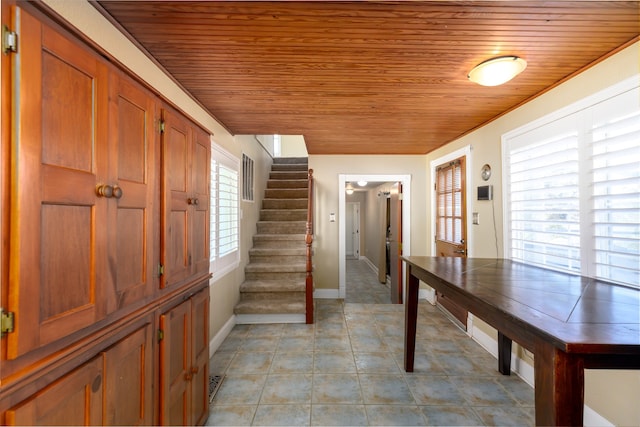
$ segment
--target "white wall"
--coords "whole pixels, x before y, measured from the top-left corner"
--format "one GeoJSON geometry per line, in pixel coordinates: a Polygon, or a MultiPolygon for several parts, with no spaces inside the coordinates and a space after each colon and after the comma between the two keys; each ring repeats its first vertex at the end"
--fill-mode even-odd
{"type": "Polygon", "coordinates": [[[307,157],[308,155],[304,138],[302,135],[281,135],[281,157],[307,157]]]}

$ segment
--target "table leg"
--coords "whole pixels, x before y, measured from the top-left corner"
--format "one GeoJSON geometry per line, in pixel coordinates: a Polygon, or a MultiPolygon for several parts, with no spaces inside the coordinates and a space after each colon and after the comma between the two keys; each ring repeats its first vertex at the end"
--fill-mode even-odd
{"type": "Polygon", "coordinates": [[[535,377],[535,419],[536,425],[561,425],[566,426],[583,424],[584,397],[584,363],[582,358],[577,355],[566,353],[548,343],[540,342],[536,344],[534,361],[535,377]]]}
{"type": "Polygon", "coordinates": [[[511,354],[512,344],[512,340],[504,335],[502,332],[498,331],[498,364],[499,372],[505,375],[510,375],[511,354]]]}
{"type": "Polygon", "coordinates": [[[419,281],[415,276],[411,275],[411,267],[408,263],[406,266],[407,287],[406,291],[405,314],[405,331],[404,354],[404,363],[406,372],[413,372],[414,368],[415,345],[418,302],[418,295],[419,281]]]}

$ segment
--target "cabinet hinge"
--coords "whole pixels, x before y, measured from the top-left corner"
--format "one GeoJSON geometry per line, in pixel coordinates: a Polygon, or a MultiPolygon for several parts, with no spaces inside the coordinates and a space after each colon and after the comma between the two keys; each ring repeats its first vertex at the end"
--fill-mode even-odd
{"type": "Polygon", "coordinates": [[[160,133],[164,133],[165,131],[165,122],[164,120],[160,120],[159,123],[159,131],[160,133]]]}
{"type": "Polygon", "coordinates": [[[15,316],[13,312],[5,312],[4,309],[0,308],[0,331],[1,335],[5,335],[5,334],[14,332],[14,326],[15,316]]]}
{"type": "Polygon", "coordinates": [[[2,28],[2,48],[4,55],[12,52],[17,52],[17,33],[9,30],[9,29],[5,24],[2,28]]]}
{"type": "Polygon", "coordinates": [[[164,275],[164,266],[161,264],[159,264],[158,267],[158,276],[160,276],[164,275]]]}
{"type": "Polygon", "coordinates": [[[158,329],[157,333],[158,339],[158,341],[162,341],[164,338],[164,331],[162,329],[158,329]]]}
{"type": "Polygon", "coordinates": [[[18,35],[15,31],[11,31],[6,25],[2,25],[2,52],[6,54],[9,53],[18,51],[18,35]]]}

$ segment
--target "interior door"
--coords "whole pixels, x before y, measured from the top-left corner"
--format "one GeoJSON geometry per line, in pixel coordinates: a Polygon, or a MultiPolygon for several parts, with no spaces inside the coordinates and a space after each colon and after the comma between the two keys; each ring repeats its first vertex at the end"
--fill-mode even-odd
{"type": "Polygon", "coordinates": [[[401,261],[402,249],[402,184],[398,182],[393,184],[390,191],[390,208],[389,212],[390,218],[390,230],[389,234],[390,252],[390,292],[391,302],[395,304],[399,304],[403,303],[402,259],[401,261]]]}
{"type": "MultiPolygon", "coordinates": [[[[465,158],[464,156],[452,161],[441,165],[436,168],[436,251],[437,256],[458,257],[467,257],[466,217],[465,158]]],[[[450,300],[444,295],[437,292],[437,303],[451,313],[466,328],[468,312],[450,300]]]]}
{"type": "Polygon", "coordinates": [[[359,203],[353,202],[348,202],[346,206],[346,256],[349,258],[359,259],[360,234],[359,231],[360,226],[359,221],[359,203]]]}

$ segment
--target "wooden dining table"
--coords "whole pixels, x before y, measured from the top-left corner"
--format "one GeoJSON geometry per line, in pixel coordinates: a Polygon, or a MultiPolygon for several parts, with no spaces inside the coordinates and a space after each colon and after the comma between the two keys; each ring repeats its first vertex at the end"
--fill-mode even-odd
{"type": "Polygon", "coordinates": [[[498,370],[507,376],[510,372],[511,344],[513,340],[534,354],[535,406],[535,421],[537,425],[582,425],[584,404],[584,369],[640,369],[640,289],[622,286],[591,278],[559,272],[504,259],[406,256],[406,286],[404,363],[406,372],[413,372],[417,328],[418,294],[420,280],[498,330],[498,370]]]}

